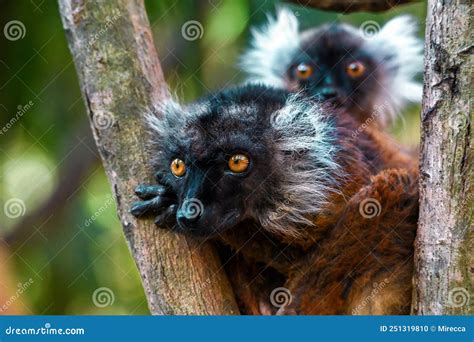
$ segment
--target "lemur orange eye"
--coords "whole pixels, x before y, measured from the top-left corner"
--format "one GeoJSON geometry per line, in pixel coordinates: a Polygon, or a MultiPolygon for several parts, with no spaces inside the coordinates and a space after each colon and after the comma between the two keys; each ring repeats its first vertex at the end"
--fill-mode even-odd
{"type": "Polygon", "coordinates": [[[238,154],[234,155],[229,159],[228,164],[230,170],[235,173],[241,173],[245,171],[248,167],[250,162],[248,157],[242,154],[238,154]]]}
{"type": "Polygon", "coordinates": [[[184,175],[186,171],[186,167],[184,161],[181,161],[183,160],[177,158],[172,161],[170,167],[172,174],[176,176],[177,177],[181,177],[184,175]]]}
{"type": "Polygon", "coordinates": [[[314,70],[312,66],[308,64],[304,63],[299,63],[301,64],[297,65],[294,72],[296,77],[301,80],[305,80],[309,78],[309,77],[313,75],[314,70]]]}
{"type": "Polygon", "coordinates": [[[353,62],[348,65],[346,69],[347,74],[351,77],[353,78],[357,78],[363,75],[366,69],[363,63],[356,61],[358,62],[353,62]]]}

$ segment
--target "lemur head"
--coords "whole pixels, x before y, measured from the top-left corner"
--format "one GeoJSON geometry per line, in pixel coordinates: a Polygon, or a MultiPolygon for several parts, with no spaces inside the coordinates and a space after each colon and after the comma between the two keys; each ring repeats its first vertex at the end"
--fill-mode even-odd
{"type": "Polygon", "coordinates": [[[297,234],[297,226],[313,224],[309,218],[324,208],[328,197],[334,189],[339,167],[335,159],[337,134],[331,118],[323,112],[318,104],[297,94],[291,95],[284,91],[256,85],[248,85],[214,94],[194,104],[182,106],[171,100],[160,109],[164,116],[149,116],[153,138],[152,150],[155,170],[165,175],[164,181],[177,195],[179,208],[177,212],[177,230],[205,237],[215,236],[248,219],[275,233],[297,234]]]}
{"type": "Polygon", "coordinates": [[[415,102],[421,100],[421,86],[412,78],[422,70],[422,44],[416,37],[416,25],[410,17],[404,16],[391,20],[376,33],[369,35],[360,30],[345,24],[328,25],[299,32],[297,19],[288,9],[279,9],[276,20],[269,18],[269,24],[260,30],[253,29],[253,46],[241,57],[241,66],[250,79],[290,90],[302,90],[308,95],[331,101],[334,105],[344,107],[361,122],[372,116],[383,126],[393,119],[407,102],[415,102]]]}

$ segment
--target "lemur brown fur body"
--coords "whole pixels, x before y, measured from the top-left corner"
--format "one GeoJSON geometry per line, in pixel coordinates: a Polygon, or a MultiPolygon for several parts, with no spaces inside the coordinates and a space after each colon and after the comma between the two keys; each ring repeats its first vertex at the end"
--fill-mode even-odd
{"type": "MultiPolygon", "coordinates": [[[[353,155],[352,159],[340,160],[350,178],[340,193],[332,194],[325,212],[314,219],[314,227],[308,227],[298,238],[292,237],[270,238],[268,234],[244,227],[228,232],[223,240],[237,255],[232,256],[227,269],[243,312],[256,315],[267,314],[333,315],[338,314],[381,315],[408,314],[410,309],[413,265],[413,245],[416,233],[418,210],[418,175],[417,162],[410,156],[401,152],[392,144],[384,132],[371,128],[350,143],[342,142],[353,155]],[[278,309],[269,302],[271,291],[278,287],[288,288],[292,302],[278,309]],[[380,212],[374,218],[364,218],[361,214],[361,203],[368,198],[373,199],[375,203],[380,203],[380,212]],[[367,155],[375,156],[372,160],[365,160],[367,155]],[[247,235],[241,235],[242,231],[247,231],[247,235]]],[[[340,113],[340,119],[346,128],[339,128],[349,134],[356,125],[352,119],[340,113]]]]}
{"type": "Polygon", "coordinates": [[[306,236],[269,242],[268,234],[263,233],[259,240],[251,229],[248,236],[230,236],[225,241],[243,256],[229,273],[233,281],[245,312],[256,314],[277,312],[276,308],[268,304],[271,290],[279,286],[288,288],[292,296],[291,305],[280,309],[277,313],[318,314],[393,314],[408,313],[411,293],[412,246],[416,230],[417,204],[417,151],[400,146],[384,129],[398,115],[405,104],[418,101],[421,96],[421,85],[412,78],[422,69],[422,43],[416,36],[416,24],[410,17],[399,17],[390,21],[374,35],[366,37],[361,30],[344,24],[328,25],[300,32],[297,18],[287,9],[279,9],[276,19],[269,17],[268,25],[252,31],[252,45],[241,60],[241,65],[251,80],[329,100],[339,107],[340,129],[346,126],[354,138],[341,141],[352,154],[352,158],[339,161],[350,174],[350,180],[340,193],[332,195],[325,213],[315,218],[315,225],[305,231],[306,236]],[[382,212],[371,220],[360,216],[359,207],[362,200],[369,197],[381,204],[382,212]],[[345,69],[355,61],[365,67],[365,73],[352,79],[345,69]],[[360,154],[379,155],[378,159],[367,163],[360,154]],[[369,247],[361,245],[361,241],[370,241],[369,247]],[[249,269],[257,272],[249,277],[249,269]]]}
{"type": "MultiPolygon", "coordinates": [[[[229,206],[249,206],[253,214],[249,216],[242,211],[227,224],[229,209],[220,204],[219,195],[223,201],[237,192],[241,180],[228,179],[233,185],[226,190],[225,184],[213,189],[225,176],[219,176],[202,190],[192,188],[194,183],[177,183],[168,175],[158,177],[161,183],[168,183],[178,195],[177,203],[181,207],[190,195],[200,197],[212,215],[200,217],[196,227],[190,222],[189,231],[215,240],[220,249],[225,266],[243,314],[408,314],[411,300],[411,280],[413,269],[413,250],[418,214],[418,172],[415,160],[397,149],[383,132],[375,127],[369,127],[355,135],[360,123],[345,112],[328,109],[324,113],[333,124],[335,140],[321,140],[321,153],[332,146],[337,147],[326,167],[322,158],[321,170],[328,170],[322,175],[326,196],[319,202],[314,202],[314,213],[305,206],[304,217],[309,222],[273,228],[271,224],[285,222],[283,215],[289,215],[300,198],[288,198],[289,203],[279,201],[276,208],[261,210],[258,206],[268,205],[266,193],[279,186],[278,178],[272,179],[272,172],[291,172],[292,165],[281,164],[287,171],[271,170],[258,175],[265,188],[260,199],[253,203],[253,189],[258,187],[251,182],[248,198],[231,200],[229,206]],[[271,298],[272,290],[285,287],[291,295],[291,302],[275,306],[271,298]],[[266,214],[269,210],[282,216],[275,220],[262,220],[258,213],[266,214]],[[228,227],[220,231],[209,230],[211,225],[223,220],[228,227]],[[331,167],[333,162],[338,168],[333,181],[331,167]],[[216,201],[220,213],[212,212],[216,201]]],[[[218,151],[225,150],[234,133],[243,137],[234,141],[245,143],[250,149],[259,144],[270,147],[292,127],[271,128],[266,120],[269,115],[288,109],[302,112],[293,114],[294,134],[307,138],[299,129],[305,130],[305,120],[311,121],[312,116],[306,112],[311,104],[303,99],[298,99],[305,105],[298,110],[291,101],[281,108],[283,93],[256,86],[225,92],[186,109],[172,109],[177,115],[171,115],[167,122],[153,120],[154,130],[160,134],[159,157],[156,163],[157,170],[166,170],[168,163],[179,152],[173,152],[173,146],[184,140],[188,153],[197,156],[188,166],[200,165],[196,172],[204,173],[203,185],[213,168],[207,169],[207,154],[217,143],[218,151]],[[184,118],[186,110],[197,113],[187,122],[184,118]],[[263,134],[264,142],[254,135],[263,134]],[[253,107],[263,111],[252,112],[253,107]]],[[[165,188],[149,189],[145,187],[137,189],[137,194],[146,201],[137,203],[132,211],[137,216],[152,213],[158,214],[157,223],[162,226],[169,218],[179,217],[179,211],[165,188]]],[[[291,155],[268,152],[272,158],[292,158],[297,168],[300,152],[305,159],[305,149],[291,151],[291,155]]],[[[189,228],[184,224],[172,228],[186,232],[189,228]]],[[[253,172],[258,172],[262,165],[255,165],[253,172]]],[[[309,134],[319,126],[317,121],[309,134]]],[[[220,160],[212,157],[212,163],[220,160]]],[[[194,173],[188,177],[200,177],[194,173]]]]}
{"type": "MultiPolygon", "coordinates": [[[[406,103],[418,101],[422,88],[413,78],[422,67],[421,46],[415,34],[416,26],[410,18],[402,17],[391,20],[375,36],[367,38],[356,28],[345,25],[333,25],[299,32],[297,18],[289,11],[282,8],[263,30],[254,30],[252,47],[243,57],[242,66],[252,81],[302,93],[309,98],[329,100],[338,110],[327,109],[325,114],[336,122],[337,140],[330,142],[339,149],[332,160],[340,168],[332,184],[331,166],[327,165],[328,182],[322,191],[329,193],[319,203],[316,196],[307,195],[314,201],[315,211],[293,205],[300,199],[282,199],[274,195],[276,208],[266,208],[278,216],[292,215],[292,210],[297,212],[287,226],[274,219],[259,219],[266,212],[257,206],[272,206],[265,197],[251,204],[254,216],[240,220],[229,229],[214,232],[209,228],[218,216],[225,223],[232,207],[199,219],[205,223],[196,228],[190,221],[188,228],[184,223],[176,229],[187,233],[212,235],[218,246],[242,312],[246,314],[408,314],[411,300],[411,279],[413,268],[413,243],[415,238],[418,210],[417,162],[414,154],[401,148],[384,130],[406,103]],[[282,287],[289,291],[291,300],[280,305],[272,300],[272,292],[282,287]],[[366,70],[357,76],[350,73],[352,65],[361,66],[366,70]],[[376,212],[361,213],[364,202],[376,212]]],[[[195,106],[194,111],[204,111],[205,120],[193,124],[189,134],[180,135],[187,123],[179,119],[167,126],[155,121],[156,132],[170,137],[161,140],[160,149],[167,149],[167,139],[179,143],[178,135],[190,145],[189,152],[196,160],[205,159],[209,148],[225,134],[232,135],[234,129],[242,129],[242,140],[252,141],[246,121],[253,121],[251,103],[278,108],[280,102],[257,87],[215,96],[209,104],[195,106]],[[202,127],[212,136],[196,140],[202,127]],[[264,99],[262,104],[257,98],[260,93],[264,99]],[[221,120],[220,116],[229,116],[228,120],[221,120]]],[[[163,187],[139,188],[137,194],[144,200],[133,208],[137,217],[150,211],[158,215],[157,223],[177,226],[168,219],[180,216],[181,207],[189,196],[182,192],[183,187],[188,191],[192,184],[177,182],[162,174],[170,161],[156,163],[162,172],[158,179],[160,183],[171,183],[177,199],[163,187]]],[[[226,196],[258,188],[258,182],[246,186],[233,184],[226,196]]],[[[269,171],[259,173],[262,183],[269,177],[271,185],[262,192],[272,192],[272,187],[279,187],[269,171]]],[[[191,176],[201,180],[210,170],[203,164],[198,167],[190,162],[196,170],[191,176]]],[[[257,120],[254,134],[265,134],[269,128],[257,120]]],[[[219,177],[205,186],[209,193],[220,181],[219,177]]],[[[226,200],[218,190],[210,202],[226,200]]],[[[235,200],[236,207],[247,206],[245,198],[235,200]]],[[[176,115],[185,116],[186,110],[175,107],[176,115]]],[[[173,152],[158,154],[173,159],[173,152]]],[[[246,217],[248,209],[238,214],[246,217]]],[[[298,167],[298,160],[289,158],[298,167]]],[[[212,203],[203,203],[208,207],[213,207],[212,203]]],[[[285,150],[279,159],[285,159],[285,150]]]]}

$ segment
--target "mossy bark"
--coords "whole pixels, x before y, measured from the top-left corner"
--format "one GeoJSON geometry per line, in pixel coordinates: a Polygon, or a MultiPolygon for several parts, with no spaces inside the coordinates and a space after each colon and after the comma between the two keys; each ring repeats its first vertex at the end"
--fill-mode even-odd
{"type": "Polygon", "coordinates": [[[129,212],[130,204],[136,200],[133,191],[137,184],[144,182],[153,183],[152,172],[149,167],[149,157],[146,153],[146,129],[142,117],[167,96],[168,92],[157,56],[144,6],[142,0],[96,1],[59,0],[60,10],[70,49],[74,59],[95,140],[116,199],[118,214],[123,226],[124,233],[140,273],[150,309],[153,314],[237,314],[238,310],[231,288],[213,246],[208,243],[202,243],[157,228],[151,220],[136,220],[129,212]]]}
{"type": "Polygon", "coordinates": [[[416,243],[413,312],[417,314],[474,314],[474,309],[474,176],[474,143],[472,130],[474,122],[471,103],[473,56],[472,25],[472,1],[449,1],[429,0],[426,32],[425,55],[424,93],[422,109],[421,181],[420,186],[421,196],[419,226],[416,243]]]}

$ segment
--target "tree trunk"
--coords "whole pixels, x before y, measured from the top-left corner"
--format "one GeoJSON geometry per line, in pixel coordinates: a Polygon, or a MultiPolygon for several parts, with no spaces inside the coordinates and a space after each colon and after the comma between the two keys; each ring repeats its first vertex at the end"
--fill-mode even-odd
{"type": "Polygon", "coordinates": [[[425,51],[424,95],[422,109],[421,182],[420,186],[421,196],[418,234],[416,243],[413,312],[417,314],[430,315],[474,313],[474,288],[474,239],[474,144],[472,130],[473,119],[470,104],[470,95],[472,87],[473,50],[471,34],[470,19],[472,8],[469,1],[448,1],[430,0],[428,4],[425,51]]]}
{"type": "Polygon", "coordinates": [[[95,139],[108,177],[116,199],[118,214],[123,226],[125,236],[139,269],[151,312],[155,314],[237,314],[238,310],[231,288],[212,245],[203,243],[163,230],[157,229],[151,220],[136,220],[129,212],[131,203],[136,200],[133,191],[137,184],[144,182],[153,182],[149,165],[149,157],[146,153],[146,130],[143,120],[144,115],[167,96],[168,92],[154,46],[147,17],[142,0],[97,1],[59,0],[60,10],[70,49],[74,59],[95,139]]]}
{"type": "Polygon", "coordinates": [[[296,3],[301,5],[315,8],[323,10],[334,11],[345,13],[349,13],[362,11],[371,12],[379,12],[388,10],[399,5],[418,2],[420,0],[287,0],[290,2],[296,3]]]}

